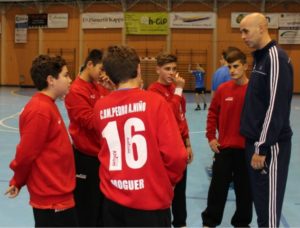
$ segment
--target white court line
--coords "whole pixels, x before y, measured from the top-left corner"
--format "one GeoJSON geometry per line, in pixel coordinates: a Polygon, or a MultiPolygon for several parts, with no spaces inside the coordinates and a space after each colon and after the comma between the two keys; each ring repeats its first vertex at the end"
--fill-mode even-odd
{"type": "Polygon", "coordinates": [[[18,130],[12,130],[0,129],[0,132],[11,133],[18,133],[18,130]]]}
{"type": "Polygon", "coordinates": [[[25,96],[23,95],[18,93],[19,90],[20,92],[20,89],[18,88],[16,89],[14,89],[10,91],[11,95],[16,96],[25,96]]]}
{"type": "Polygon", "coordinates": [[[19,115],[21,113],[19,112],[16,113],[11,115],[7,117],[4,117],[4,118],[0,120],[0,126],[4,127],[4,128],[18,131],[18,128],[13,127],[5,124],[4,122],[10,119],[12,119],[19,115]]]}

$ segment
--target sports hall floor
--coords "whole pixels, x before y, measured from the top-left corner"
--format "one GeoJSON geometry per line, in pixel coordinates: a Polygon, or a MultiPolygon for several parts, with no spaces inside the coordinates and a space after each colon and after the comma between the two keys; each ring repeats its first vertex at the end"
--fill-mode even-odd
{"type": "MultiPolygon", "coordinates": [[[[9,164],[15,153],[15,147],[19,140],[18,127],[18,114],[35,90],[15,87],[0,87],[0,227],[8,227],[12,226],[23,227],[30,227],[34,226],[32,210],[28,203],[28,194],[26,188],[22,189],[18,197],[14,199],[8,199],[4,194],[12,174],[9,168],[9,164]]],[[[207,111],[194,111],[193,94],[186,94],[187,100],[187,118],[189,123],[191,140],[195,157],[193,162],[188,169],[187,198],[188,222],[188,227],[202,227],[201,213],[205,208],[208,188],[209,184],[209,179],[205,168],[211,164],[212,153],[209,148],[205,135],[205,124],[207,111]]],[[[300,227],[300,150],[300,95],[295,95],[292,103],[291,122],[294,133],[288,181],[280,226],[283,227],[300,227]]],[[[230,227],[230,220],[235,208],[233,190],[230,190],[221,227],[230,227]]],[[[65,108],[62,101],[57,101],[59,107],[68,125],[68,122],[65,108]]],[[[256,217],[254,212],[252,226],[256,227],[256,217]]],[[[211,96],[207,95],[208,103],[211,96]]]]}

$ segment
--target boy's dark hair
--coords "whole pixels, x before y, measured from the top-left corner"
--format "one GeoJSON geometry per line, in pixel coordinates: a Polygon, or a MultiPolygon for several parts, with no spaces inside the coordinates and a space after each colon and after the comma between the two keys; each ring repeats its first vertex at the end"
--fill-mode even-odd
{"type": "Polygon", "coordinates": [[[121,82],[125,82],[129,80],[129,79],[136,78],[138,73],[137,70],[138,66],[140,62],[140,58],[139,57],[134,49],[126,46],[120,45],[113,45],[108,47],[108,48],[104,54],[103,59],[103,66],[106,73],[109,77],[115,84],[119,84],[121,82]]]}
{"type": "Polygon", "coordinates": [[[160,53],[156,58],[157,66],[161,67],[162,66],[169,63],[173,63],[173,62],[177,63],[177,57],[175,55],[168,53],[160,53]]]}
{"type": "Polygon", "coordinates": [[[233,50],[227,54],[226,59],[227,63],[231,64],[232,63],[238,60],[240,60],[241,63],[244,64],[248,61],[246,59],[246,55],[240,50],[241,49],[235,48],[235,50],[233,50]]]}
{"type": "Polygon", "coordinates": [[[84,62],[84,65],[80,68],[80,72],[82,72],[86,67],[89,61],[91,61],[92,62],[94,66],[102,62],[103,52],[101,50],[97,49],[92,49],[89,53],[84,62]]]}
{"type": "Polygon", "coordinates": [[[229,46],[227,49],[222,51],[222,55],[225,60],[226,60],[228,54],[233,51],[237,50],[241,50],[237,48],[232,46],[229,46]]]}
{"type": "Polygon", "coordinates": [[[63,66],[65,66],[66,62],[61,56],[51,57],[47,55],[40,55],[34,59],[32,63],[32,66],[30,71],[31,77],[33,81],[35,86],[38,90],[42,90],[48,87],[47,78],[50,75],[57,79],[59,75],[59,74],[62,70],[63,66]]]}

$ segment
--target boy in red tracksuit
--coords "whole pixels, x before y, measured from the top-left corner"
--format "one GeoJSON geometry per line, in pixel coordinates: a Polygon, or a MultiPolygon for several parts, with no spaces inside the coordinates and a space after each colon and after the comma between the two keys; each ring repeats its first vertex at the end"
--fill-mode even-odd
{"type": "Polygon", "coordinates": [[[31,69],[31,76],[35,85],[40,92],[36,93],[26,105],[21,113],[19,122],[20,136],[20,141],[16,150],[16,155],[9,167],[14,171],[14,175],[10,182],[10,186],[5,193],[11,198],[16,197],[23,186],[27,185],[30,197],[30,204],[33,208],[35,223],[35,227],[44,227],[49,226],[53,227],[66,226],[70,227],[78,225],[74,207],[73,191],[75,187],[75,171],[74,158],[70,141],[63,119],[55,103],[56,98],[65,96],[69,89],[71,81],[65,60],[59,57],[50,57],[46,55],[40,55],[33,61],[31,69]]]}
{"type": "MultiPolygon", "coordinates": [[[[148,90],[155,92],[161,95],[168,103],[171,108],[176,119],[181,134],[181,138],[185,146],[188,153],[188,164],[193,160],[193,155],[189,137],[189,131],[186,118],[185,119],[186,105],[186,101],[183,95],[183,89],[185,82],[183,78],[178,75],[177,70],[177,56],[167,53],[162,53],[157,56],[157,66],[156,71],[159,76],[158,81],[154,83],[149,86],[148,90]]],[[[172,223],[174,227],[181,227],[186,226],[187,211],[186,208],[186,186],[187,170],[185,170],[183,177],[180,182],[176,184],[174,191],[174,198],[172,202],[172,207],[173,221],[172,223]]]]}
{"type": "Polygon", "coordinates": [[[187,153],[178,130],[175,119],[170,108],[163,98],[157,94],[140,89],[142,82],[140,64],[140,60],[134,49],[123,46],[109,46],[103,59],[104,69],[110,78],[117,86],[117,90],[97,102],[95,106],[95,127],[99,136],[101,148],[99,158],[101,164],[99,173],[101,181],[100,186],[102,191],[105,196],[103,210],[104,226],[113,227],[171,227],[170,206],[173,196],[173,189],[175,185],[181,178],[187,162],[187,153]]]}
{"type": "Polygon", "coordinates": [[[104,87],[101,83],[107,83],[109,80],[102,81],[108,77],[103,77],[102,66],[102,51],[96,49],[92,49],[86,59],[79,75],[72,84],[69,92],[65,99],[65,104],[68,114],[70,120],[69,131],[72,139],[75,158],[76,170],[76,187],[74,193],[76,205],[76,210],[80,227],[94,227],[103,226],[102,221],[102,212],[103,195],[99,188],[99,182],[100,182],[98,173],[99,167],[99,161],[97,157],[100,149],[99,141],[93,128],[94,112],[93,108],[97,100],[107,95],[110,91],[104,87]]]}
{"type": "Polygon", "coordinates": [[[208,111],[207,122],[206,135],[211,149],[214,153],[213,171],[207,201],[207,208],[202,212],[203,226],[211,227],[215,227],[221,223],[230,183],[233,181],[236,198],[236,210],[231,220],[231,224],[235,227],[248,227],[252,219],[252,202],[250,184],[247,170],[245,150],[245,138],[239,133],[240,125],[240,120],[245,96],[248,83],[248,79],[246,75],[247,66],[245,54],[237,49],[228,54],[226,59],[232,80],[220,85],[216,91],[208,111]]]}

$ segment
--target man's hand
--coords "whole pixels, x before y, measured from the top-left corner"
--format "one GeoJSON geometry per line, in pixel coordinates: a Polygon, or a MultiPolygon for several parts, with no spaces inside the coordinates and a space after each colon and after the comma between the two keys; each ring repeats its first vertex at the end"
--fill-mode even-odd
{"type": "Polygon", "coordinates": [[[219,148],[220,144],[219,143],[216,139],[214,139],[210,141],[209,144],[210,147],[212,151],[216,153],[220,153],[219,148]]]}
{"type": "Polygon", "coordinates": [[[266,156],[261,155],[254,153],[252,157],[251,164],[252,168],[258,170],[263,168],[265,163],[266,156]]]}

